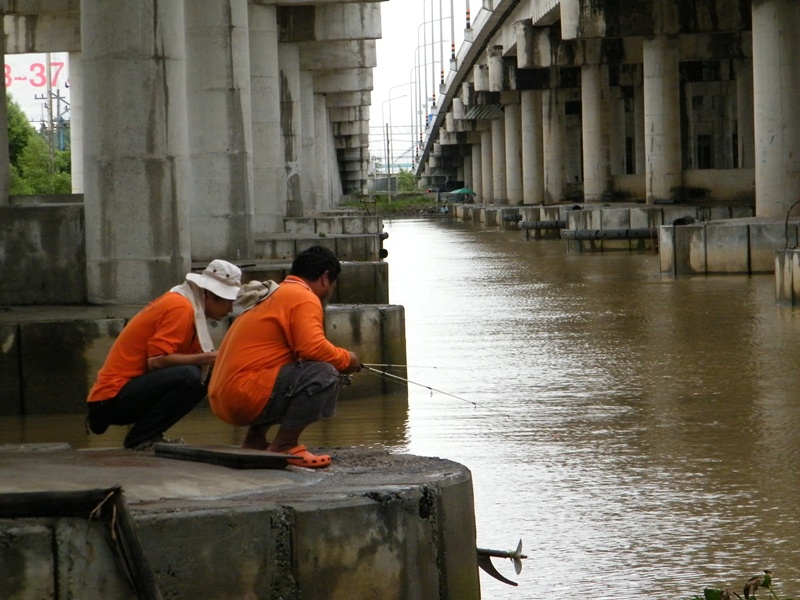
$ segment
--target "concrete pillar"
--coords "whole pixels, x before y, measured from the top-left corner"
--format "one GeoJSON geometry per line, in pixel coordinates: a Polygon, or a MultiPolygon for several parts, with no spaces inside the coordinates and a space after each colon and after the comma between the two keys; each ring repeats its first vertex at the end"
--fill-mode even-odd
{"type": "Polygon", "coordinates": [[[256,233],[271,233],[283,231],[283,218],[286,199],[286,190],[283,151],[281,141],[280,100],[280,77],[278,59],[278,27],[275,6],[264,6],[250,3],[249,8],[249,29],[252,129],[253,197],[253,228],[256,233]]]}
{"type": "MultiPolygon", "coordinates": [[[[300,156],[301,170],[301,196],[304,210],[315,211],[321,203],[321,195],[317,185],[315,165],[316,161],[315,152],[315,138],[318,133],[315,126],[315,119],[316,113],[314,104],[315,96],[313,92],[314,86],[314,77],[312,73],[307,71],[300,71],[301,95],[300,99],[301,117],[301,129],[300,133],[301,149],[300,156]]],[[[319,139],[321,143],[328,136],[319,139]]]]}
{"type": "Polygon", "coordinates": [[[637,80],[634,86],[634,150],[635,158],[634,173],[640,175],[644,174],[646,170],[645,135],[645,118],[644,87],[642,77],[642,68],[640,67],[637,74],[637,80]]]}
{"type": "Polygon", "coordinates": [[[487,53],[488,57],[487,61],[489,84],[489,91],[494,92],[502,92],[504,89],[503,45],[496,45],[488,48],[487,53]]]}
{"type": "Polygon", "coordinates": [[[544,167],[544,204],[550,204],[561,201],[565,195],[566,171],[565,146],[566,135],[564,103],[560,96],[560,90],[556,88],[546,90],[542,92],[544,167]]]}
{"type": "Polygon", "coordinates": [[[544,174],[543,151],[542,114],[542,97],[539,91],[528,90],[521,92],[521,144],[522,162],[523,194],[524,202],[530,204],[542,204],[544,200],[544,174]]]}
{"type": "Polygon", "coordinates": [[[493,138],[490,126],[487,130],[481,132],[481,168],[482,172],[481,181],[482,185],[481,189],[482,201],[483,204],[489,204],[494,202],[493,183],[492,184],[493,172],[493,155],[492,142],[493,138]]]}
{"type": "Polygon", "coordinates": [[[206,262],[218,257],[234,260],[250,258],[254,255],[252,182],[250,80],[248,14],[248,0],[205,0],[186,12],[187,74],[189,122],[203,125],[189,127],[190,200],[192,257],[195,261],[206,262]]]}
{"type": "Polygon", "coordinates": [[[71,166],[71,182],[72,192],[76,194],[84,194],[84,154],[83,121],[84,117],[83,94],[84,83],[83,78],[83,67],[82,56],[80,52],[69,53],[70,85],[70,144],[71,166]]]}
{"type": "Polygon", "coordinates": [[[315,178],[314,187],[315,193],[313,210],[320,210],[332,208],[334,200],[338,200],[341,194],[340,178],[335,169],[337,164],[335,150],[329,153],[332,136],[328,110],[325,96],[321,94],[313,94],[314,106],[314,137],[320,143],[312,143],[311,151],[314,155],[314,167],[313,171],[315,178]],[[334,181],[338,184],[338,190],[334,196],[332,192],[331,185],[334,181]]]}
{"type": "Polygon", "coordinates": [[[520,104],[513,103],[504,105],[505,117],[505,153],[506,175],[506,197],[509,205],[522,205],[523,199],[521,151],[521,109],[520,104]]]}
{"type": "Polygon", "coordinates": [[[800,169],[797,164],[800,153],[800,57],[797,50],[800,45],[800,4],[795,0],[764,0],[752,6],[753,50],[753,69],[756,197],[756,217],[785,217],[792,204],[800,198],[800,169]]]}
{"type": "Polygon", "coordinates": [[[465,187],[471,187],[473,182],[472,155],[472,149],[475,146],[471,146],[470,154],[463,157],[462,161],[461,174],[462,175],[461,179],[464,183],[465,187]]]}
{"type": "Polygon", "coordinates": [[[610,163],[610,173],[612,177],[611,190],[613,193],[613,176],[618,175],[624,175],[626,172],[626,138],[628,133],[626,127],[626,120],[625,99],[620,87],[615,87],[610,89],[610,98],[609,107],[610,121],[609,125],[610,163]]]}
{"type": "MultiPolygon", "coordinates": [[[[3,85],[0,94],[0,206],[9,204],[10,170],[9,137],[8,130],[7,95],[6,85],[3,85]]],[[[0,34],[0,57],[5,65],[5,33],[0,34]]]]}
{"type": "Polygon", "coordinates": [[[751,59],[736,60],[734,65],[736,81],[737,111],[738,162],[739,168],[754,168],[755,164],[754,152],[755,148],[754,124],[753,87],[753,67],[751,59]]]}
{"type": "Polygon", "coordinates": [[[677,39],[665,36],[657,36],[653,38],[645,38],[643,42],[643,70],[644,90],[646,175],[646,203],[653,203],[660,200],[674,201],[680,197],[682,182],[679,59],[679,47],[677,39]]]}
{"type": "Polygon", "coordinates": [[[506,184],[505,129],[505,121],[504,117],[491,119],[492,155],[492,178],[493,202],[496,204],[508,204],[506,184]]]}
{"type": "Polygon", "coordinates": [[[283,163],[285,168],[286,198],[285,217],[299,217],[304,215],[301,188],[301,180],[302,114],[300,101],[301,93],[299,57],[299,48],[297,44],[280,43],[279,47],[280,83],[281,141],[283,149],[283,163]]]}
{"type": "Polygon", "coordinates": [[[189,213],[187,181],[187,121],[184,22],[183,2],[142,2],[120,3],[103,0],[81,0],[81,40],[84,69],[84,106],[90,118],[84,120],[84,137],[93,141],[85,148],[85,210],[88,301],[93,304],[134,304],[147,302],[182,280],[190,266],[189,213]]]}
{"type": "Polygon", "coordinates": [[[483,187],[482,166],[482,156],[481,143],[474,143],[471,147],[472,179],[465,182],[479,196],[479,200],[482,202],[483,187]]]}
{"type": "Polygon", "coordinates": [[[611,191],[610,154],[610,127],[609,120],[611,115],[609,97],[610,92],[607,65],[582,65],[581,70],[581,83],[583,150],[583,185],[585,202],[597,202],[606,198],[611,191]]]}

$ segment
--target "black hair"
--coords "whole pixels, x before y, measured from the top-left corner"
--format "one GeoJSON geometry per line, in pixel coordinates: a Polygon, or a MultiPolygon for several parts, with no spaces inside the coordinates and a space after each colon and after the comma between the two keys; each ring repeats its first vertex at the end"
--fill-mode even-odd
{"type": "Polygon", "coordinates": [[[331,282],[336,281],[341,271],[341,266],[340,262],[334,253],[329,249],[319,245],[315,245],[299,253],[295,258],[291,267],[290,274],[311,281],[317,281],[327,270],[331,282]]]}

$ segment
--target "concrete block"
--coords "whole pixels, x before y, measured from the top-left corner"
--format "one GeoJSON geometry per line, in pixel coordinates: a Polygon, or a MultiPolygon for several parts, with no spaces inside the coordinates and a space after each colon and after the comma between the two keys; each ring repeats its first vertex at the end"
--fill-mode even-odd
{"type": "Polygon", "coordinates": [[[377,260],[378,256],[369,256],[367,246],[368,236],[357,235],[355,236],[341,236],[334,238],[335,242],[335,247],[334,252],[340,261],[363,261],[372,259],[377,260]]]}
{"type": "Polygon", "coordinates": [[[367,233],[366,228],[365,217],[357,216],[351,217],[341,217],[340,221],[341,223],[341,233],[346,234],[362,234],[367,233]]]}
{"type": "Polygon", "coordinates": [[[634,229],[647,228],[656,228],[664,225],[663,211],[659,208],[653,207],[634,207],[630,209],[630,227],[634,229]]]}
{"type": "Polygon", "coordinates": [[[663,209],[663,223],[666,225],[672,225],[676,219],[682,219],[688,217],[696,220],[700,220],[697,209],[696,207],[686,206],[665,206],[663,209]]]}
{"type": "Polygon", "coordinates": [[[300,217],[296,218],[284,218],[284,232],[292,234],[312,234],[316,233],[316,224],[314,218],[306,217],[300,217]]]}
{"type": "Polygon", "coordinates": [[[22,599],[56,598],[55,579],[55,563],[53,553],[53,535],[51,529],[43,524],[22,520],[0,520],[0,575],[0,590],[3,598],[13,599],[17,598],[22,599]]]}
{"type": "Polygon", "coordinates": [[[260,502],[247,508],[224,509],[213,511],[171,512],[136,517],[141,543],[164,598],[196,598],[200,589],[203,597],[218,600],[230,600],[246,598],[297,598],[297,585],[292,575],[291,520],[285,509],[270,503],[260,502]],[[187,549],[191,549],[191,559],[187,555],[187,549]]]}
{"type": "Polygon", "coordinates": [[[754,216],[754,208],[750,206],[731,206],[731,218],[748,218],[754,216]]]}
{"type": "Polygon", "coordinates": [[[800,304],[800,252],[796,250],[791,251],[791,296],[793,305],[800,304]]]}
{"type": "Polygon", "coordinates": [[[0,305],[30,305],[75,304],[85,303],[87,298],[85,273],[86,269],[84,242],[85,236],[83,203],[51,205],[43,204],[15,206],[0,206],[0,220],[4,225],[0,230],[0,271],[3,275],[3,284],[0,288],[0,305]]]}
{"type": "Polygon", "coordinates": [[[438,499],[437,523],[439,528],[439,535],[448,551],[442,560],[443,585],[446,589],[441,591],[441,598],[462,599],[478,599],[479,584],[476,552],[471,546],[471,540],[476,539],[476,533],[471,475],[466,479],[458,479],[454,477],[450,480],[440,481],[437,487],[439,492],[438,499]]]}
{"type": "Polygon", "coordinates": [[[337,241],[335,237],[299,237],[294,240],[295,244],[295,248],[291,257],[292,259],[301,252],[313,246],[318,245],[330,249],[341,261],[342,257],[337,254],[337,241]]]}
{"type": "Polygon", "coordinates": [[[630,229],[630,210],[627,208],[607,208],[600,211],[601,225],[600,229],[630,229]]]}
{"type": "Polygon", "coordinates": [[[18,326],[14,324],[0,324],[0,391],[0,415],[20,415],[23,411],[21,380],[20,344],[18,326]]]}
{"type": "Polygon", "coordinates": [[[700,225],[674,226],[674,251],[675,275],[700,274],[706,274],[705,235],[705,225],[700,225]]]}
{"type": "Polygon", "coordinates": [[[341,219],[337,217],[318,217],[314,219],[315,223],[315,231],[319,234],[333,235],[342,233],[342,228],[341,219]]]}
{"type": "Polygon", "coordinates": [[[773,273],[775,265],[775,251],[784,248],[797,246],[797,237],[796,224],[789,224],[788,229],[785,222],[765,222],[763,223],[750,223],[749,228],[750,258],[750,273],[773,273]]]}
{"type": "Polygon", "coordinates": [[[659,256],[660,271],[662,274],[675,275],[676,264],[675,263],[675,245],[674,241],[675,231],[675,226],[667,225],[669,226],[662,226],[658,228],[659,256]]]}
{"type": "Polygon", "coordinates": [[[793,250],[777,250],[775,253],[775,273],[776,303],[779,305],[790,306],[794,304],[793,283],[793,265],[797,253],[793,250]]]}
{"type": "Polygon", "coordinates": [[[257,239],[255,245],[254,258],[258,259],[275,260],[293,260],[295,253],[295,240],[290,238],[268,238],[264,239],[257,239]]]}
{"type": "Polygon", "coordinates": [[[379,598],[383,600],[403,600],[429,598],[473,598],[477,588],[472,589],[472,594],[464,596],[441,594],[438,561],[445,561],[446,556],[438,556],[435,520],[428,505],[437,499],[417,489],[395,489],[384,492],[374,492],[370,498],[357,498],[342,500],[333,505],[326,503],[324,528],[319,526],[319,513],[314,505],[297,507],[295,514],[296,554],[300,558],[297,574],[301,600],[315,600],[319,598],[379,598]]]}
{"type": "Polygon", "coordinates": [[[487,227],[496,227],[499,225],[499,221],[500,209],[496,208],[486,208],[483,212],[481,219],[481,222],[487,227]]]}
{"type": "Polygon", "coordinates": [[[128,582],[128,577],[111,547],[109,538],[105,525],[101,522],[75,518],[65,518],[57,520],[54,531],[58,587],[58,598],[80,598],[84,600],[105,600],[111,598],[122,600],[136,600],[138,596],[128,582]]]}
{"type": "MultiPolygon", "coordinates": [[[[706,273],[747,273],[749,269],[748,234],[748,227],[745,223],[729,224],[723,221],[708,224],[705,228],[706,236],[706,273]]],[[[774,269],[774,252],[773,255],[773,264],[769,267],[774,269]]]]}
{"type": "Polygon", "coordinates": [[[337,281],[336,292],[336,302],[343,304],[374,304],[384,303],[389,300],[377,301],[373,297],[376,287],[375,266],[381,263],[360,261],[347,263],[347,270],[343,269],[342,273],[337,281]]]}
{"type": "MultiPolygon", "coordinates": [[[[331,305],[326,309],[325,318],[325,327],[326,335],[333,344],[355,352],[363,363],[374,364],[383,363],[381,338],[382,334],[382,319],[380,307],[375,305],[331,305]]],[[[353,385],[348,388],[346,393],[362,397],[381,395],[383,387],[383,379],[379,377],[359,377],[354,379],[353,385]]]]}
{"type": "Polygon", "coordinates": [[[85,411],[85,399],[97,373],[109,350],[125,323],[124,319],[103,319],[99,320],[75,320],[21,323],[19,327],[20,333],[22,377],[22,391],[24,414],[50,414],[81,413],[85,411]]]}

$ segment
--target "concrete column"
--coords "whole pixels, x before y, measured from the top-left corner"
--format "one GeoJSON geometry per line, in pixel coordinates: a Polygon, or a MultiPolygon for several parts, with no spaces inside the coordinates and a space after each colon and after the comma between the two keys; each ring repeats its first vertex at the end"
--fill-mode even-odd
{"type": "Polygon", "coordinates": [[[541,92],[529,90],[521,92],[521,143],[523,187],[523,197],[525,203],[542,204],[544,200],[544,178],[542,116],[542,99],[541,92]]]}
{"type": "Polygon", "coordinates": [[[303,216],[303,206],[301,190],[301,180],[302,114],[300,101],[301,93],[299,55],[299,48],[297,44],[291,44],[279,43],[280,87],[281,136],[283,150],[283,163],[285,168],[286,198],[285,217],[298,217],[303,216]]]}
{"type": "Polygon", "coordinates": [[[72,192],[78,194],[84,193],[84,154],[83,121],[84,117],[83,96],[84,85],[82,56],[80,52],[69,53],[70,87],[70,144],[71,166],[71,180],[72,192]]]}
{"type": "Polygon", "coordinates": [[[462,162],[461,172],[462,176],[461,180],[464,181],[465,187],[471,187],[473,182],[472,155],[472,149],[475,146],[471,146],[470,154],[463,157],[462,162]]]}
{"type": "Polygon", "coordinates": [[[800,45],[800,4],[795,0],[765,0],[753,4],[753,56],[755,143],[756,217],[785,217],[791,205],[800,198],[800,169],[797,164],[800,153],[800,57],[797,50],[800,45]]]}
{"type": "Polygon", "coordinates": [[[505,152],[506,174],[506,197],[510,205],[522,205],[523,199],[521,151],[521,109],[520,104],[506,104],[504,108],[505,112],[505,152]]]}
{"type": "Polygon", "coordinates": [[[322,196],[316,184],[315,158],[315,138],[318,133],[315,126],[315,119],[316,113],[314,105],[314,75],[306,70],[299,73],[301,94],[300,101],[301,115],[301,129],[300,133],[301,147],[300,159],[301,165],[301,196],[304,209],[311,211],[317,210],[322,196]]]}
{"type": "Polygon", "coordinates": [[[582,129],[583,139],[583,185],[585,202],[597,202],[603,200],[611,191],[609,118],[610,114],[608,68],[603,65],[582,65],[581,70],[582,129]]]}
{"type": "Polygon", "coordinates": [[[737,99],[737,119],[738,155],[738,164],[740,168],[754,168],[755,164],[754,151],[755,147],[754,126],[753,83],[753,65],[750,59],[735,61],[735,70],[737,99]]]}
{"type": "Polygon", "coordinates": [[[503,45],[496,45],[488,48],[487,53],[488,57],[487,61],[489,84],[489,91],[496,92],[502,92],[504,89],[503,45]]]}
{"type": "Polygon", "coordinates": [[[492,178],[493,202],[496,204],[508,204],[508,199],[506,186],[505,127],[505,117],[491,119],[492,155],[492,178]]]}
{"type": "Polygon", "coordinates": [[[609,126],[610,162],[610,173],[612,177],[611,191],[614,192],[613,181],[613,176],[618,175],[624,175],[626,172],[626,139],[627,135],[626,122],[625,99],[620,87],[615,87],[610,89],[610,101],[609,106],[610,122],[609,126]]]}
{"type": "Polygon", "coordinates": [[[493,172],[493,155],[492,142],[493,138],[490,126],[487,130],[481,132],[481,166],[482,174],[481,179],[482,187],[481,185],[482,204],[489,204],[494,202],[493,183],[492,184],[493,172]]]}
{"type": "Polygon", "coordinates": [[[566,134],[564,105],[557,87],[543,91],[542,97],[543,120],[544,204],[551,204],[562,200],[565,194],[566,172],[565,147],[566,134]]]}
{"type": "Polygon", "coordinates": [[[479,200],[482,202],[483,187],[482,166],[482,147],[481,143],[474,143],[471,148],[472,175],[472,179],[465,182],[479,196],[479,200]]]}
{"type": "Polygon", "coordinates": [[[249,32],[252,124],[253,201],[254,207],[253,228],[256,233],[271,233],[283,231],[283,218],[286,199],[286,190],[283,151],[281,141],[281,114],[280,77],[278,59],[278,30],[275,6],[256,5],[251,3],[249,7],[249,32]]]}
{"type": "Polygon", "coordinates": [[[329,155],[329,146],[332,140],[331,127],[325,95],[319,94],[313,94],[314,106],[314,137],[321,143],[312,143],[311,151],[314,155],[315,194],[313,210],[320,210],[332,208],[334,199],[338,199],[342,193],[339,174],[334,170],[337,164],[335,157],[335,151],[329,155]],[[331,186],[334,181],[338,187],[337,193],[333,194],[331,186]]]}
{"type": "MultiPolygon", "coordinates": [[[[0,94],[0,206],[9,204],[10,170],[9,135],[8,129],[7,94],[6,85],[3,85],[0,94]]],[[[5,65],[5,33],[0,34],[0,57],[5,65]]]]}
{"type": "Polygon", "coordinates": [[[85,149],[85,204],[88,301],[93,304],[134,304],[147,302],[182,280],[190,265],[189,211],[187,182],[187,122],[184,21],[183,2],[141,2],[121,3],[98,0],[81,0],[81,39],[84,68],[84,111],[92,117],[84,120],[84,138],[92,141],[85,149]]]}
{"type": "Polygon", "coordinates": [[[205,0],[186,12],[187,75],[189,123],[203,124],[189,128],[191,223],[192,256],[195,261],[206,262],[218,257],[233,260],[249,258],[254,254],[253,226],[251,104],[248,17],[247,0],[205,0]]]}
{"type": "Polygon", "coordinates": [[[634,173],[640,175],[644,174],[646,170],[645,135],[645,120],[644,87],[642,79],[642,68],[640,67],[638,71],[637,81],[634,87],[634,150],[635,158],[634,173]]]}
{"type": "Polygon", "coordinates": [[[682,182],[679,59],[679,48],[677,39],[663,36],[643,40],[643,67],[645,124],[646,184],[646,203],[653,203],[660,200],[672,201],[680,197],[682,182]]]}

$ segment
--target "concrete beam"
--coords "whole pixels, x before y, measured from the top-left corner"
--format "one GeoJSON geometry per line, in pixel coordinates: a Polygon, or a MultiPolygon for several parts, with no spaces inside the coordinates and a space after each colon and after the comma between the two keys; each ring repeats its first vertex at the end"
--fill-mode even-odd
{"type": "Polygon", "coordinates": [[[373,88],[373,72],[371,68],[367,69],[354,68],[356,69],[344,69],[339,71],[325,72],[318,75],[314,78],[314,93],[330,93],[360,91],[371,91],[373,88]]]}
{"type": "Polygon", "coordinates": [[[376,45],[375,40],[345,40],[330,42],[304,42],[300,44],[300,68],[304,70],[317,71],[339,70],[347,68],[371,68],[377,66],[376,45]]]}
{"type": "Polygon", "coordinates": [[[51,52],[79,52],[81,48],[80,23],[80,16],[76,13],[61,13],[57,14],[22,15],[16,14],[3,16],[3,23],[5,34],[5,54],[11,54],[51,52]]]}
{"type": "Polygon", "coordinates": [[[731,2],[725,3],[724,10],[718,10],[720,3],[716,0],[697,0],[693,2],[676,2],[672,0],[605,0],[601,3],[594,0],[562,0],[560,4],[561,12],[561,32],[563,39],[667,35],[675,35],[684,33],[725,32],[743,31],[750,28],[751,16],[748,3],[731,2]]]}

